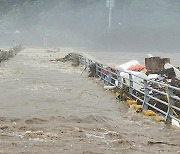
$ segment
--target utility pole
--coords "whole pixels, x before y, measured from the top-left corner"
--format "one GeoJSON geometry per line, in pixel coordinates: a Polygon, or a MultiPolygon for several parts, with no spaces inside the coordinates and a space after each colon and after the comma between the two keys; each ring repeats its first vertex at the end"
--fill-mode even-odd
{"type": "Polygon", "coordinates": [[[126,20],[126,1],[124,0],[123,15],[123,23],[125,26],[126,20]]]}
{"type": "Polygon", "coordinates": [[[46,35],[44,38],[44,47],[46,50],[48,43],[48,39],[46,35]]]}
{"type": "Polygon", "coordinates": [[[65,4],[60,0],[59,3],[59,9],[65,4]]]}
{"type": "Polygon", "coordinates": [[[112,25],[112,10],[114,6],[115,8],[115,0],[106,0],[106,7],[109,8],[109,29],[111,29],[112,25]]]}

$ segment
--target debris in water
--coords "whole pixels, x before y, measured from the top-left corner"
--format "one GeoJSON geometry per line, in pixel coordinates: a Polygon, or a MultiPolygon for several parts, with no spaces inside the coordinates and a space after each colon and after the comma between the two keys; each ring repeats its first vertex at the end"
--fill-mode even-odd
{"type": "Polygon", "coordinates": [[[79,54],[75,53],[69,53],[69,54],[64,57],[65,58],[61,58],[50,60],[51,61],[59,61],[64,63],[68,61],[71,61],[72,62],[72,66],[76,66],[75,67],[79,65],[79,54]]]}
{"type": "Polygon", "coordinates": [[[167,63],[170,63],[170,58],[164,58],[156,57],[153,57],[149,58],[145,58],[145,65],[148,70],[152,73],[156,73],[159,72],[164,69],[164,65],[167,63]]]}

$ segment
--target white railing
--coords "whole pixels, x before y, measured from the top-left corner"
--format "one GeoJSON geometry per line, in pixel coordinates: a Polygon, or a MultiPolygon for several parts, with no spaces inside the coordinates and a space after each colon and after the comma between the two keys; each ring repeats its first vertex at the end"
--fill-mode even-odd
{"type": "Polygon", "coordinates": [[[96,66],[96,76],[100,77],[103,80],[109,85],[112,85],[119,89],[124,85],[128,87],[130,96],[133,97],[138,100],[139,103],[142,104],[142,110],[150,108],[159,112],[165,116],[165,121],[168,119],[173,119],[179,122],[180,122],[180,97],[175,94],[180,92],[180,88],[172,86],[168,84],[159,81],[159,82],[152,80],[150,80],[147,78],[139,76],[138,74],[132,71],[121,71],[102,64],[86,58],[80,55],[79,60],[80,64],[85,66],[86,67],[94,63],[96,66]],[[164,98],[162,99],[159,98],[164,98]]]}
{"type": "Polygon", "coordinates": [[[0,51],[0,62],[4,61],[15,56],[16,54],[22,50],[22,49],[21,45],[16,45],[18,46],[15,46],[7,51],[1,50],[0,51]]]}

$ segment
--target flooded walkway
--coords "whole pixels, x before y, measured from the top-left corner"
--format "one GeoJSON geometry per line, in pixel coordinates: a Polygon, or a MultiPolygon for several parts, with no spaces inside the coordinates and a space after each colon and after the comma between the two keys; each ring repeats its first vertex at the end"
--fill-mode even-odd
{"type": "Polygon", "coordinates": [[[171,127],[162,123],[156,123],[150,118],[145,117],[128,108],[124,102],[117,103],[114,96],[111,92],[103,90],[100,80],[87,78],[86,74],[80,75],[83,68],[73,68],[70,63],[52,62],[48,60],[62,57],[68,53],[71,49],[58,52],[48,52],[42,49],[34,49],[30,48],[22,51],[15,57],[6,62],[0,64],[0,153],[64,153],[81,154],[126,153],[177,153],[180,151],[180,129],[171,127]]]}

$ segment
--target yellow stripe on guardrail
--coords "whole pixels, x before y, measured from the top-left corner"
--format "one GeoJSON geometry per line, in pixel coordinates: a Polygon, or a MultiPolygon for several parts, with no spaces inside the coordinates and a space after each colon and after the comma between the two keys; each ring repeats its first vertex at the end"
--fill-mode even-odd
{"type": "Polygon", "coordinates": [[[168,88],[166,86],[166,92],[167,96],[166,94],[167,98],[168,104],[169,107],[177,118],[180,119],[180,115],[179,117],[178,115],[175,111],[170,103],[168,91],[168,88]]]}

